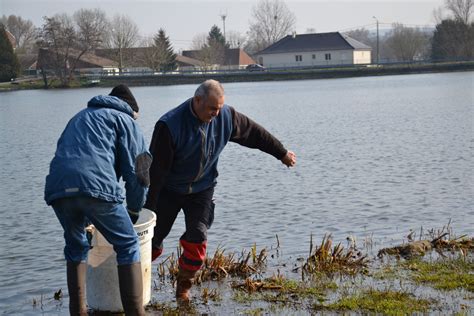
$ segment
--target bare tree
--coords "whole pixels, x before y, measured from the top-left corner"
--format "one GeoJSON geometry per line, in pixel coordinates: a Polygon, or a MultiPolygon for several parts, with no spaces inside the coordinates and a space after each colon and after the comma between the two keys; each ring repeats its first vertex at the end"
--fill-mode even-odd
{"type": "Polygon", "coordinates": [[[417,59],[415,58],[423,58],[428,55],[429,41],[428,35],[417,28],[406,27],[401,24],[394,24],[390,34],[386,40],[386,44],[390,50],[391,53],[394,58],[399,61],[412,61],[417,59]]]}
{"type": "MultiPolygon", "coordinates": [[[[79,54],[74,60],[71,68],[75,69],[77,63],[86,52],[94,50],[102,46],[105,40],[108,23],[105,12],[99,9],[80,9],[74,13],[73,17],[76,24],[76,29],[77,35],[75,48],[79,50],[79,54]]],[[[71,71],[69,80],[71,80],[73,74],[71,71]]]]}
{"type": "Polygon", "coordinates": [[[77,37],[71,18],[65,14],[49,17],[44,17],[44,23],[40,32],[38,45],[42,48],[46,48],[47,51],[44,50],[40,51],[40,56],[38,61],[38,65],[42,72],[46,88],[48,85],[46,75],[47,69],[52,68],[54,72],[64,86],[68,85],[69,74],[71,71],[69,61],[71,52],[75,44],[77,37]]]}
{"type": "Polygon", "coordinates": [[[226,42],[229,46],[229,48],[243,48],[247,41],[247,39],[246,35],[241,33],[237,31],[227,31],[226,34],[226,42]]]}
{"type": "Polygon", "coordinates": [[[474,9],[474,0],[446,0],[445,3],[446,8],[453,14],[455,20],[459,20],[465,23],[465,24],[469,24],[471,14],[474,9]]]}
{"type": "Polygon", "coordinates": [[[215,42],[205,46],[197,52],[197,54],[193,57],[201,61],[201,67],[200,65],[201,70],[205,71],[209,71],[215,68],[219,64],[223,62],[225,56],[225,52],[223,46],[215,42]]]}
{"type": "Polygon", "coordinates": [[[437,23],[435,24],[440,24],[444,19],[444,15],[442,6],[437,8],[433,9],[432,13],[434,21],[437,23]]]}
{"type": "Polygon", "coordinates": [[[199,50],[203,48],[207,43],[207,38],[208,34],[206,33],[199,33],[195,35],[194,35],[192,40],[191,49],[194,50],[199,50]]]}
{"type": "MultiPolygon", "coordinates": [[[[364,28],[359,28],[361,29],[357,29],[345,32],[346,35],[362,43],[371,47],[373,52],[376,52],[377,46],[377,40],[376,36],[370,33],[370,31],[364,28]]],[[[385,44],[385,40],[382,36],[379,40],[379,58],[389,58],[386,53],[385,44]]],[[[377,58],[377,53],[371,54],[373,63],[377,58]]]]}
{"type": "Polygon", "coordinates": [[[281,0],[260,0],[253,9],[252,15],[248,32],[249,42],[246,48],[251,54],[259,51],[274,43],[290,33],[295,28],[296,18],[294,14],[290,11],[285,3],[281,0]]]}
{"type": "MultiPolygon", "coordinates": [[[[55,73],[61,81],[62,85],[68,86],[74,75],[74,72],[79,61],[84,54],[99,47],[103,43],[107,22],[105,13],[97,9],[93,10],[82,9],[74,13],[73,18],[66,14],[56,15],[52,17],[44,17],[45,22],[40,31],[38,45],[48,50],[40,52],[41,59],[39,63],[44,75],[46,75],[46,68],[52,66],[55,73]]],[[[45,77],[45,85],[47,81],[45,77]]]]}
{"type": "Polygon", "coordinates": [[[198,34],[193,37],[192,45],[192,49],[197,51],[190,57],[197,59],[202,62],[201,66],[201,70],[206,71],[211,70],[216,64],[220,64],[224,61],[225,53],[225,48],[223,44],[211,36],[211,32],[207,34],[203,33],[198,34]]]}
{"type": "Polygon", "coordinates": [[[107,47],[110,48],[117,49],[117,61],[119,65],[119,70],[121,73],[124,66],[124,51],[128,48],[132,47],[138,42],[139,38],[139,31],[138,27],[134,21],[129,17],[125,15],[115,15],[111,23],[110,28],[110,32],[108,38],[107,47]]]}
{"type": "Polygon", "coordinates": [[[374,37],[370,35],[370,33],[367,29],[363,28],[359,29],[355,29],[344,33],[346,34],[350,37],[362,43],[367,45],[372,46],[372,42],[374,41],[374,37]]]}
{"type": "Polygon", "coordinates": [[[156,59],[158,59],[156,55],[157,53],[153,46],[154,44],[153,36],[147,36],[149,37],[142,38],[138,44],[142,49],[142,54],[138,54],[138,56],[135,56],[135,59],[138,60],[145,65],[156,72],[159,68],[159,64],[156,59]]]}
{"type": "Polygon", "coordinates": [[[17,53],[25,53],[32,49],[34,46],[36,38],[36,31],[34,26],[31,20],[24,20],[22,17],[13,15],[7,16],[3,15],[0,21],[5,27],[15,38],[17,46],[17,53]]]}
{"type": "Polygon", "coordinates": [[[73,16],[77,26],[78,37],[79,45],[83,47],[84,50],[91,50],[102,47],[107,39],[107,29],[109,25],[105,12],[99,9],[81,9],[76,11],[73,16]]]}

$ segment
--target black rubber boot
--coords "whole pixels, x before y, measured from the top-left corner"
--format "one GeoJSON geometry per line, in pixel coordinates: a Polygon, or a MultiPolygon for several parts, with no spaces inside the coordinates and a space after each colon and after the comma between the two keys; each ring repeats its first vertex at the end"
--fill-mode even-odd
{"type": "Polygon", "coordinates": [[[125,315],[130,316],[140,315],[145,315],[143,304],[143,287],[142,278],[141,263],[140,262],[127,265],[118,265],[118,272],[120,292],[122,303],[124,309],[125,315]]]}
{"type": "Polygon", "coordinates": [[[87,316],[86,295],[85,291],[86,287],[86,273],[87,267],[85,262],[71,262],[67,261],[67,280],[69,296],[69,309],[70,315],[76,316],[77,315],[83,316],[87,316]]]}

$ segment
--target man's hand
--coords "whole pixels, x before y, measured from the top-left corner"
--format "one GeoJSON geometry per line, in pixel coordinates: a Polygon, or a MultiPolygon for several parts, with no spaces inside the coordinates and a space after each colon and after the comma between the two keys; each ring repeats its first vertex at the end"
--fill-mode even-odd
{"type": "Polygon", "coordinates": [[[295,166],[296,162],[296,157],[295,153],[291,151],[287,151],[286,155],[281,159],[282,163],[286,165],[287,167],[291,167],[295,166]]]}

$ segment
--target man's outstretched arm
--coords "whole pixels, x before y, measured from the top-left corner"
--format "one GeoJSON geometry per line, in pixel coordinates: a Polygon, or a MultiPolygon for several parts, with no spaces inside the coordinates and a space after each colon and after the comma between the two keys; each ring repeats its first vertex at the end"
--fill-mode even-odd
{"type": "Polygon", "coordinates": [[[270,133],[264,128],[243,114],[238,112],[232,107],[230,107],[232,115],[233,125],[233,129],[230,141],[235,142],[241,145],[251,148],[255,148],[267,153],[282,161],[286,166],[291,167],[296,164],[296,156],[292,151],[288,151],[279,140],[270,133]]]}

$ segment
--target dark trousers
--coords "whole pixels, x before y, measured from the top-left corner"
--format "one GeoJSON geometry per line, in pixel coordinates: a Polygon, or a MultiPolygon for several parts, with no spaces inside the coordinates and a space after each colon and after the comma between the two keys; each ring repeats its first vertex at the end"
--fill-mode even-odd
{"type": "Polygon", "coordinates": [[[211,227],[214,217],[214,204],[213,200],[214,186],[203,191],[186,195],[173,192],[165,189],[161,190],[157,204],[157,218],[152,245],[156,249],[163,249],[163,241],[169,233],[181,209],[184,211],[186,231],[180,238],[180,243],[183,249],[183,253],[179,260],[179,264],[181,268],[194,271],[198,270],[203,263],[205,257],[207,242],[207,230],[211,227]]]}

